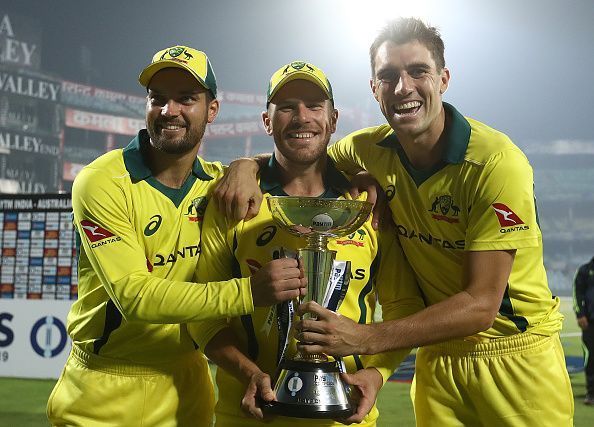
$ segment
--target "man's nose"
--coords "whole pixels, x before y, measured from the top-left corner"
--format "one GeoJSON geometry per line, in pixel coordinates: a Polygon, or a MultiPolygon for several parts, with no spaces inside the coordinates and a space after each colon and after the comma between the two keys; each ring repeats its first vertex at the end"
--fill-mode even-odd
{"type": "Polygon", "coordinates": [[[309,121],[309,110],[305,104],[300,104],[295,108],[295,112],[293,116],[293,121],[299,123],[304,123],[309,121]]]}
{"type": "Polygon", "coordinates": [[[162,107],[161,111],[161,115],[170,117],[174,117],[180,114],[180,104],[173,100],[168,100],[166,104],[162,107]]]}
{"type": "Polygon", "coordinates": [[[402,72],[399,78],[398,82],[395,87],[395,94],[401,95],[405,95],[409,94],[412,90],[412,80],[411,76],[407,73],[406,72],[402,72]]]}

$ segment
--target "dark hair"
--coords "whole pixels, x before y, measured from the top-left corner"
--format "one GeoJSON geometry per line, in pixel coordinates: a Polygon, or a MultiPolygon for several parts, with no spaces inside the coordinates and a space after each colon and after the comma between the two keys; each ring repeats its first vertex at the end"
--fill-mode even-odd
{"type": "Polygon", "coordinates": [[[444,50],[444,44],[440,34],[437,28],[427,26],[424,22],[419,19],[410,17],[406,18],[402,17],[390,21],[380,32],[372,44],[369,51],[371,67],[372,77],[375,77],[375,57],[380,46],[386,41],[390,41],[398,45],[404,44],[412,41],[417,40],[429,50],[436,65],[439,72],[445,67],[444,50]]]}

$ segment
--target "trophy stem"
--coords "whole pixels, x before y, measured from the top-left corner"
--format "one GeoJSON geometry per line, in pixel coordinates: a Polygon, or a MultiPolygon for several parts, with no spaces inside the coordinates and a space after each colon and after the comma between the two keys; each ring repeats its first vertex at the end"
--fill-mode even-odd
{"type": "Polygon", "coordinates": [[[327,244],[329,239],[327,235],[318,233],[314,233],[306,236],[307,245],[305,249],[315,250],[328,251],[327,244]]]}

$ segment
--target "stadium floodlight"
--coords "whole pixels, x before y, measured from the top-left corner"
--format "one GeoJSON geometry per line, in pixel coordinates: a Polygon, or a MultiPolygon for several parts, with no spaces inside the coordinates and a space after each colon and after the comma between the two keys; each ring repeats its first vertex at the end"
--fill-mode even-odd
{"type": "Polygon", "coordinates": [[[349,31],[357,44],[367,49],[377,34],[387,21],[401,16],[405,17],[409,16],[419,18],[423,20],[428,20],[431,3],[429,1],[421,0],[417,0],[413,2],[409,0],[341,0],[341,6],[336,12],[340,19],[338,21],[349,26],[349,31]]]}

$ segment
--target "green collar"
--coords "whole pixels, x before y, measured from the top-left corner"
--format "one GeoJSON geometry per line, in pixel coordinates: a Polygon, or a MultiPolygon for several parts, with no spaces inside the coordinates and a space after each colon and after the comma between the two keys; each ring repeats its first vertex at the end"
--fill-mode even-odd
{"type": "MultiPolygon", "coordinates": [[[[149,143],[150,138],[146,129],[141,129],[136,136],[123,150],[123,154],[125,166],[131,177],[136,182],[146,179],[152,176],[152,173],[144,160],[143,152],[146,150],[149,143]]],[[[192,168],[193,175],[203,181],[209,181],[213,179],[213,177],[209,176],[204,170],[199,160],[195,158],[192,168]]]]}
{"type": "MultiPolygon", "coordinates": [[[[344,195],[350,187],[350,183],[344,175],[337,169],[333,160],[328,157],[327,162],[327,167],[324,176],[324,180],[325,192],[318,197],[325,198],[338,198],[344,195]]],[[[267,193],[274,196],[287,196],[282,187],[279,168],[276,160],[274,154],[272,154],[269,163],[260,170],[260,188],[263,193],[267,193]]]]}
{"type": "Polygon", "coordinates": [[[144,180],[167,197],[178,207],[190,190],[197,178],[203,181],[209,181],[213,179],[204,170],[198,158],[195,159],[192,167],[192,171],[180,189],[171,188],[164,185],[153,176],[151,171],[145,162],[143,153],[146,153],[149,142],[149,136],[146,129],[142,129],[123,151],[124,164],[133,182],[139,182],[144,180]]]}
{"type": "Polygon", "coordinates": [[[445,148],[440,162],[431,168],[424,170],[418,170],[413,167],[407,157],[398,140],[396,133],[392,131],[387,137],[377,143],[377,145],[395,150],[400,158],[403,165],[418,186],[438,171],[448,164],[460,164],[463,160],[470,140],[471,128],[467,120],[450,104],[443,102],[444,109],[447,117],[446,123],[446,127],[441,137],[445,144],[445,148]]]}

